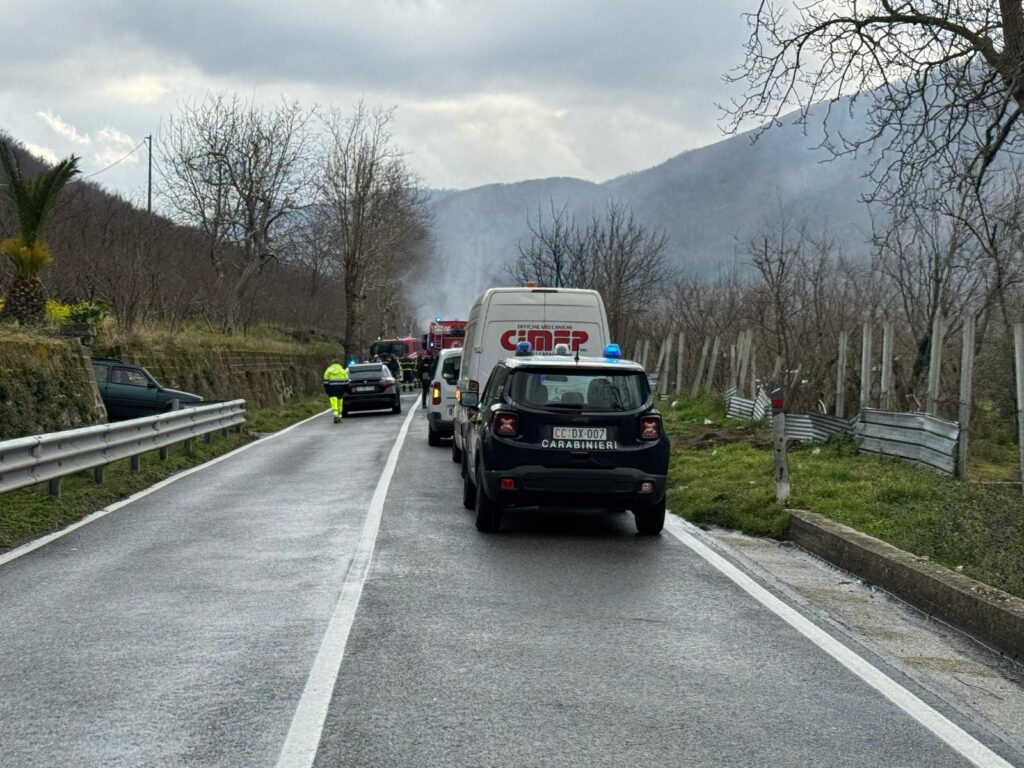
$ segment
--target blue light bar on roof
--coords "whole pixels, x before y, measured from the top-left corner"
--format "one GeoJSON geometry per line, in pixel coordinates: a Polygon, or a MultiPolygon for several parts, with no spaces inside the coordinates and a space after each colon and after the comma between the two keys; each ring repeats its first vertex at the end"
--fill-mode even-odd
{"type": "Polygon", "coordinates": [[[604,357],[611,359],[617,359],[621,358],[621,350],[619,344],[611,343],[604,348],[604,357]]]}
{"type": "Polygon", "coordinates": [[[529,341],[524,340],[517,343],[515,353],[517,357],[524,356],[531,356],[533,352],[532,346],[529,341]]]}

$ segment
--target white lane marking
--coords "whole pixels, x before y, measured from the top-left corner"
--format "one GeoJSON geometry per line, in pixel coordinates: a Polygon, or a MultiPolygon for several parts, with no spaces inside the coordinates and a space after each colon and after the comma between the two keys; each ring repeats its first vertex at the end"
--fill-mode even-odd
{"type": "Polygon", "coordinates": [[[666,527],[669,532],[767,608],[866,683],[926,728],[978,768],[1013,768],[1009,763],[926,703],[760,585],[734,565],[701,542],[687,531],[683,522],[669,515],[666,520],[666,527]]]}
{"type": "Polygon", "coordinates": [[[144,497],[176,481],[212,466],[258,445],[263,444],[329,412],[328,409],[265,437],[246,444],[197,466],[178,473],[109,506],[91,514],[79,521],[65,528],[27,543],[0,556],[0,566],[20,557],[72,532],[144,497]]]}
{"type": "Polygon", "coordinates": [[[326,717],[375,546],[385,500],[398,459],[416,409],[410,409],[396,438],[370,502],[363,528],[336,605],[305,685],[277,763],[277,768],[307,768],[313,765],[319,746],[326,717]]]}

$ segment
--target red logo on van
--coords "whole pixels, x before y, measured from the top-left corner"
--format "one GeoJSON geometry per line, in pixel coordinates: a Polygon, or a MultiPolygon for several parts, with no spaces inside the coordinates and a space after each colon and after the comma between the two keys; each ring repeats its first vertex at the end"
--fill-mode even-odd
{"type": "Polygon", "coordinates": [[[568,344],[573,351],[578,349],[589,340],[589,334],[585,331],[565,329],[552,330],[536,329],[510,329],[501,335],[501,343],[503,348],[510,351],[514,351],[517,343],[524,340],[529,342],[535,352],[552,352],[557,344],[568,344]]]}

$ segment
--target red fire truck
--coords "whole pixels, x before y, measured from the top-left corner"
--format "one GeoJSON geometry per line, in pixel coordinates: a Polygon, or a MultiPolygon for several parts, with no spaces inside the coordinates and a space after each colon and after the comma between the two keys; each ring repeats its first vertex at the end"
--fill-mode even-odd
{"type": "Polygon", "coordinates": [[[435,319],[429,326],[427,334],[424,339],[424,345],[427,350],[436,352],[445,349],[461,347],[464,340],[467,321],[463,320],[443,320],[435,319]]]}

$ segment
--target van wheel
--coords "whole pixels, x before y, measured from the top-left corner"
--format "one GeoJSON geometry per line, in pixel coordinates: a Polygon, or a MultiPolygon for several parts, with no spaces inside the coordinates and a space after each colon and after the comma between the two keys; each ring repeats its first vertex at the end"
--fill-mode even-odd
{"type": "Polygon", "coordinates": [[[441,439],[438,433],[428,426],[428,445],[435,447],[441,445],[441,439]]]}
{"type": "Polygon", "coordinates": [[[470,479],[470,474],[463,465],[463,505],[465,509],[470,510],[475,509],[476,503],[476,490],[470,479]]]}
{"type": "Polygon", "coordinates": [[[479,532],[494,533],[500,531],[502,512],[500,504],[487,496],[482,479],[482,471],[478,466],[477,471],[476,494],[476,527],[479,532]]]}
{"type": "Polygon", "coordinates": [[[652,536],[660,534],[664,526],[666,510],[664,497],[660,502],[651,505],[639,506],[633,509],[636,528],[639,534],[652,536]]]}

